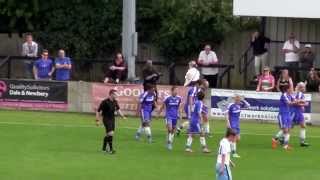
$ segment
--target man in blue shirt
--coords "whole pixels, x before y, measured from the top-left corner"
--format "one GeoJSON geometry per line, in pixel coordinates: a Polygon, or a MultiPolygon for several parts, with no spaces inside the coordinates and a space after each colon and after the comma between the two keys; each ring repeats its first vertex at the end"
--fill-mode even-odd
{"type": "Polygon", "coordinates": [[[171,89],[171,96],[166,97],[162,105],[159,110],[159,116],[160,114],[165,107],[166,111],[165,118],[168,132],[167,139],[167,148],[170,150],[172,150],[172,145],[176,128],[177,122],[181,117],[180,113],[181,107],[182,96],[178,96],[177,87],[173,86],[171,89]]]}
{"type": "Polygon", "coordinates": [[[43,50],[42,57],[39,59],[35,61],[33,68],[34,78],[37,80],[50,80],[52,79],[52,75],[54,71],[54,68],[52,60],[48,58],[49,54],[48,55],[48,50],[43,50]]]}
{"type": "Polygon", "coordinates": [[[58,58],[55,59],[56,76],[56,80],[61,81],[66,81],[70,80],[70,73],[72,66],[70,58],[65,56],[65,51],[62,49],[60,49],[58,53],[58,58]]]}

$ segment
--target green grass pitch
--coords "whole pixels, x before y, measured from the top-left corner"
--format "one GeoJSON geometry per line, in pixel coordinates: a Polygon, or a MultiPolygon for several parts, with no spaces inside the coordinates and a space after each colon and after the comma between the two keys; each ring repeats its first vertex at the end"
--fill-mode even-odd
{"type": "MultiPolygon", "coordinates": [[[[175,138],[174,149],[170,152],[165,149],[165,141],[166,133],[162,119],[154,119],[152,126],[154,143],[148,144],[144,141],[138,142],[134,140],[134,135],[139,122],[137,118],[129,118],[125,120],[117,119],[117,129],[115,139],[116,155],[104,155],[100,150],[104,129],[95,127],[93,114],[60,113],[15,111],[0,110],[0,180],[7,180],[141,180],[211,180],[215,179],[214,169],[216,160],[216,153],[218,142],[224,134],[225,122],[214,120],[210,122],[214,134],[213,138],[207,139],[208,146],[213,152],[209,154],[201,154],[198,139],[194,141],[193,147],[194,153],[188,154],[184,152],[184,146],[186,139],[185,135],[175,138]]],[[[309,127],[307,132],[308,140],[312,146],[308,148],[302,148],[298,146],[298,127],[293,131],[291,141],[293,151],[287,152],[279,148],[275,150],[271,150],[271,138],[278,128],[276,124],[263,124],[242,122],[241,127],[242,131],[241,142],[238,147],[241,158],[234,161],[237,166],[232,169],[234,180],[320,180],[320,169],[320,129],[316,127],[309,127]]]]}

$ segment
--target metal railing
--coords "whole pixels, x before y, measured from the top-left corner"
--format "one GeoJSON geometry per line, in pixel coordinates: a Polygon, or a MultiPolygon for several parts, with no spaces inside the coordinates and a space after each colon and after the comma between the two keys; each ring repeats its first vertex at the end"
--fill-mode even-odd
{"type": "MultiPolygon", "coordinates": [[[[102,79],[96,77],[103,75],[103,72],[101,72],[102,66],[112,63],[112,59],[98,59],[80,58],[78,59],[72,59],[73,68],[72,71],[72,80],[79,81],[77,80],[90,81],[102,81],[102,79]],[[86,78],[81,77],[86,74],[86,78]],[[96,68],[92,66],[97,65],[96,68]],[[97,69],[98,66],[101,69],[97,69]],[[94,75],[90,74],[94,73],[94,75]]],[[[29,62],[31,63],[38,59],[34,57],[14,56],[0,56],[0,68],[8,69],[6,73],[5,78],[11,79],[13,74],[13,63],[17,61],[21,63],[25,62],[29,62]]],[[[187,63],[175,63],[173,62],[169,64],[162,62],[155,61],[152,63],[156,66],[161,66],[166,68],[169,75],[169,84],[174,85],[179,85],[183,83],[178,80],[176,72],[176,68],[181,67],[186,68],[188,67],[187,63]]],[[[218,64],[209,66],[222,69],[222,73],[219,77],[219,82],[218,84],[221,89],[223,86],[223,80],[227,77],[226,87],[231,88],[231,70],[234,69],[234,65],[218,64]]],[[[139,61],[135,61],[141,70],[141,66],[145,64],[145,61],[139,61]]],[[[165,71],[161,73],[166,73],[165,71]]],[[[50,58],[53,59],[55,58],[50,58]]]]}

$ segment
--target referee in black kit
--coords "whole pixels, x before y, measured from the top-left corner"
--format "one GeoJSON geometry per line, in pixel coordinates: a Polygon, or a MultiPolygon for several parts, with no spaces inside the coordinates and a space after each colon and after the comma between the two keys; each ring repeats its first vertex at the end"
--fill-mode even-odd
{"type": "Polygon", "coordinates": [[[120,110],[119,104],[118,103],[116,99],[116,90],[110,90],[109,93],[109,97],[102,101],[96,113],[96,123],[98,127],[100,125],[101,117],[106,131],[106,135],[103,140],[103,143],[102,150],[108,153],[113,154],[116,152],[113,148],[113,143],[112,145],[114,131],[115,129],[115,112],[117,111],[120,116],[125,119],[127,119],[125,117],[120,110]],[[107,149],[107,145],[109,145],[109,149],[107,149]]]}

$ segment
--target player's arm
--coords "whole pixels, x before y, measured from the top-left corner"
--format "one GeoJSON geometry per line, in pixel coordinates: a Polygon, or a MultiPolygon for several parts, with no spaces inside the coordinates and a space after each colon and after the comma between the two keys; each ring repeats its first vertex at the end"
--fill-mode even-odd
{"type": "Polygon", "coordinates": [[[219,174],[221,175],[224,174],[225,168],[224,163],[225,165],[226,155],[225,154],[221,154],[221,165],[219,170],[219,174]]]}
{"type": "Polygon", "coordinates": [[[117,111],[117,112],[123,119],[127,119],[123,113],[119,108],[117,111]]]}
{"type": "Polygon", "coordinates": [[[36,65],[33,66],[33,71],[34,79],[37,80],[38,80],[38,71],[36,65]]]}
{"type": "Polygon", "coordinates": [[[99,126],[100,124],[100,122],[102,118],[102,113],[101,115],[102,111],[103,102],[102,102],[96,112],[96,125],[99,126]]]}
{"type": "Polygon", "coordinates": [[[189,112],[188,117],[190,117],[192,111],[192,107],[194,102],[193,101],[193,97],[192,96],[188,96],[189,102],[188,109],[189,107],[189,112]]]}
{"type": "Polygon", "coordinates": [[[227,112],[226,115],[226,124],[229,129],[231,127],[230,123],[230,119],[229,112],[227,112]]]}
{"type": "Polygon", "coordinates": [[[202,125],[203,121],[202,110],[202,106],[200,106],[200,109],[199,107],[197,114],[198,112],[198,116],[200,117],[200,122],[202,125]]]}
{"type": "Polygon", "coordinates": [[[230,159],[230,161],[229,161],[231,166],[234,167],[236,166],[234,162],[230,159]]]}
{"type": "Polygon", "coordinates": [[[243,108],[245,108],[245,109],[250,107],[250,104],[244,99],[242,100],[243,104],[243,108]]]}
{"type": "Polygon", "coordinates": [[[158,112],[159,117],[161,113],[165,108],[165,103],[163,102],[160,106],[159,110],[158,111],[158,112]]]}
{"type": "Polygon", "coordinates": [[[180,100],[179,106],[179,110],[178,108],[179,112],[178,111],[179,114],[179,119],[181,119],[182,118],[183,108],[181,101],[180,100]]]}

